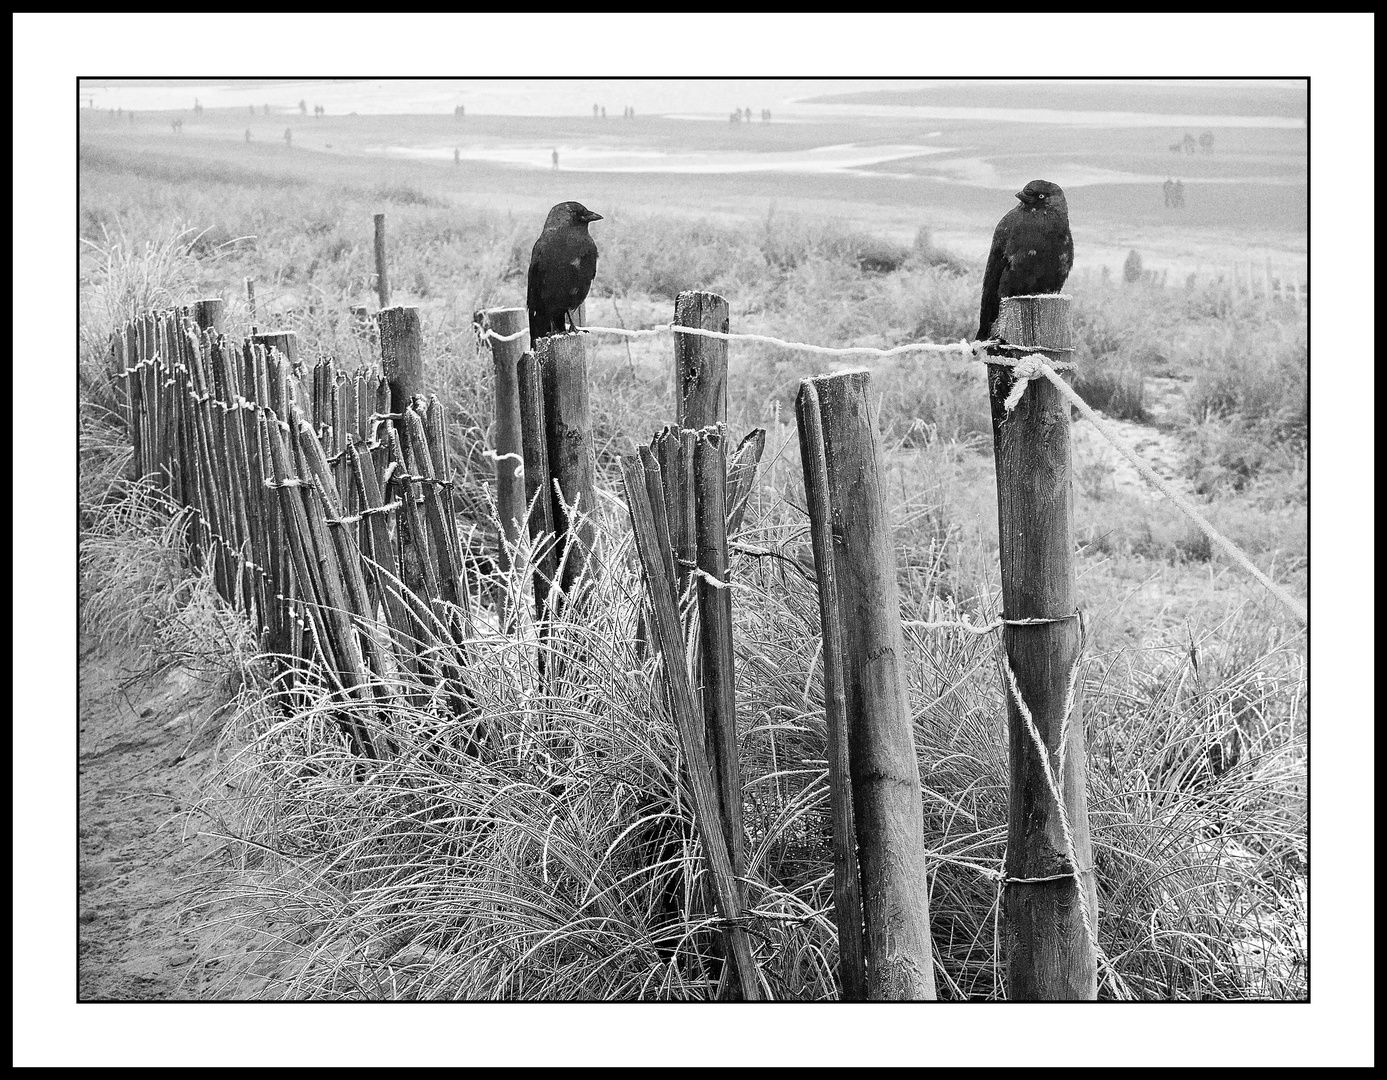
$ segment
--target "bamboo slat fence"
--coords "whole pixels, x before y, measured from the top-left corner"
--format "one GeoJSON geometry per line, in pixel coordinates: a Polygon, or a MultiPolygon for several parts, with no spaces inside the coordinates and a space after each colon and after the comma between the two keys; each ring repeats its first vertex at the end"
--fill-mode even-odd
{"type": "Polygon", "coordinates": [[[208,567],[222,599],[246,614],[281,667],[280,678],[287,692],[314,665],[340,693],[374,706],[381,723],[373,731],[354,718],[342,722],[355,753],[381,757],[390,708],[403,694],[402,671],[427,684],[465,684],[440,642],[458,643],[470,632],[468,579],[453,515],[442,406],[435,397],[411,396],[392,413],[392,384],[376,366],[343,371],[330,359],[298,364],[293,334],[263,334],[237,344],[194,316],[193,308],[143,314],[119,328],[112,341],[111,358],[120,411],[131,433],[137,473],[154,480],[188,516],[188,548],[195,565],[208,567]]]}

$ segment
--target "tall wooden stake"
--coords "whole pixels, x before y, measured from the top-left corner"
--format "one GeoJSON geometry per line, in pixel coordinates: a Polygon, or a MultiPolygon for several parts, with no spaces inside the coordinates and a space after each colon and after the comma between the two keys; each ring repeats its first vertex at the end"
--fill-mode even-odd
{"type": "Polygon", "coordinates": [[[572,599],[586,571],[595,536],[595,458],[592,440],[584,334],[572,333],[544,337],[536,345],[544,392],[545,436],[550,475],[554,488],[553,518],[561,543],[560,585],[565,602],[572,599]]]}
{"type": "MultiPolygon", "coordinates": [[[[1010,762],[1009,826],[1004,901],[1010,996],[1013,1000],[1090,1000],[1096,998],[1096,952],[1083,919],[1084,902],[1096,933],[1097,907],[1087,815],[1084,721],[1075,678],[1081,647],[1074,557],[1073,495],[1069,405],[1046,378],[1033,378],[1010,413],[1003,404],[1013,385],[1012,369],[997,365],[988,367],[997,480],[1005,658],[1057,775],[1073,843],[1072,859],[1041,756],[1012,689],[1007,684],[1010,762]],[[1074,870],[1081,873],[1087,894],[1081,904],[1074,870]],[[1072,689],[1076,693],[1067,723],[1063,721],[1072,689]],[[1039,620],[1018,626],[1015,620],[1039,620]]],[[[1058,295],[1004,298],[993,335],[1015,345],[1040,347],[1057,359],[1068,358],[1073,344],[1069,297],[1058,295]]]]}
{"type": "Polygon", "coordinates": [[[490,340],[493,362],[494,410],[495,430],[493,441],[496,458],[497,510],[505,540],[500,546],[498,563],[503,571],[510,568],[509,546],[518,542],[521,525],[525,520],[526,502],[522,468],[523,452],[521,414],[517,366],[520,359],[530,348],[527,311],[523,308],[501,308],[481,312],[483,328],[504,337],[519,333],[523,336],[511,341],[490,340]]]}
{"type": "Polygon", "coordinates": [[[418,307],[408,306],[384,309],[377,316],[380,335],[382,370],[389,384],[391,401],[390,412],[401,415],[395,422],[396,431],[404,431],[402,416],[414,396],[423,392],[422,336],[418,307]]]}
{"type": "Polygon", "coordinates": [[[390,304],[390,292],[386,264],[385,237],[385,213],[374,214],[374,251],[377,281],[376,286],[380,309],[387,309],[390,304]]]}
{"type": "Polygon", "coordinates": [[[920,775],[904,678],[896,560],[885,509],[879,436],[869,405],[871,373],[861,370],[811,379],[813,395],[802,386],[800,411],[818,406],[827,489],[814,495],[811,505],[816,531],[831,528],[833,565],[841,623],[842,656],[831,656],[826,646],[824,663],[840,665],[845,710],[849,725],[849,765],[862,891],[866,995],[873,1000],[932,999],[936,997],[929,923],[920,775]]]}
{"type": "Polygon", "coordinates": [[[811,540],[818,582],[823,643],[827,753],[833,845],[835,925],[838,930],[841,1000],[860,1001],[867,998],[861,887],[849,757],[849,729],[843,677],[843,622],[839,597],[819,399],[812,380],[805,380],[796,404],[803,472],[811,522],[811,540]]]}
{"type": "MultiPolygon", "coordinates": [[[[675,365],[675,420],[678,427],[697,429],[727,422],[727,378],[728,342],[722,339],[679,333],[674,332],[675,365]]],[[[728,302],[722,297],[712,293],[690,291],[679,294],[676,300],[674,324],[727,333],[730,323],[728,302]]]]}

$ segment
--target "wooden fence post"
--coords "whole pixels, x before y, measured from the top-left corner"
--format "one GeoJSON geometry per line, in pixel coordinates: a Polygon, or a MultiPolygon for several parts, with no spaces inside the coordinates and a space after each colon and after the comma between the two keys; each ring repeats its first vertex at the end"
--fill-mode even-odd
{"type": "MultiPolygon", "coordinates": [[[[1045,377],[1031,380],[1010,412],[1004,405],[1014,383],[1011,368],[991,364],[988,369],[996,465],[1005,649],[1010,761],[1009,831],[1004,886],[1009,993],[1012,1000],[1090,1000],[1096,998],[1096,893],[1087,817],[1085,732],[1077,679],[1082,637],[1077,602],[1069,405],[1045,377]],[[1059,806],[1052,792],[1051,778],[1063,797],[1059,806]],[[1037,735],[1045,746],[1043,757],[1035,743],[1037,735]]],[[[1070,300],[1064,295],[1005,297],[994,334],[1015,345],[1039,347],[1058,360],[1072,356],[1070,300]]]]}
{"type": "MultiPolygon", "coordinates": [[[[743,791],[736,728],[735,669],[731,595],[728,578],[725,435],[721,429],[704,428],[697,432],[693,457],[697,512],[695,520],[698,579],[696,588],[701,640],[702,699],[707,743],[717,785],[722,819],[734,874],[739,878],[745,873],[745,842],[742,807],[743,791]]],[[[745,887],[738,886],[745,904],[745,887]]]]}
{"type": "Polygon", "coordinates": [[[400,414],[394,425],[399,432],[404,433],[403,414],[415,395],[423,393],[422,334],[418,307],[408,306],[383,309],[377,316],[380,339],[382,369],[390,388],[390,413],[400,414]]]}
{"type": "MultiPolygon", "coordinates": [[[[726,340],[677,332],[673,333],[675,354],[675,422],[678,427],[696,429],[727,423],[727,378],[728,344],[726,340]]],[[[676,300],[674,324],[727,333],[730,325],[728,302],[722,296],[705,292],[688,291],[679,294],[676,300]]]]}
{"type": "Polygon", "coordinates": [[[538,358],[530,352],[523,354],[517,364],[517,379],[520,404],[523,470],[528,525],[533,548],[532,564],[535,613],[541,627],[546,625],[549,613],[549,600],[557,574],[559,541],[556,532],[546,432],[543,379],[538,358]]]}
{"type": "Polygon", "coordinates": [[[827,754],[833,846],[835,924],[838,932],[841,1000],[858,1002],[867,998],[862,903],[848,742],[849,733],[842,664],[843,650],[843,625],[838,590],[819,399],[813,381],[805,381],[796,402],[805,490],[810,510],[812,550],[817,573],[823,643],[825,714],[827,734],[827,754]]]}
{"type": "Polygon", "coordinates": [[[220,298],[205,298],[195,302],[193,306],[193,316],[199,328],[203,330],[211,329],[218,333],[224,333],[225,313],[225,302],[220,298]]]}
{"type": "Polygon", "coordinates": [[[694,809],[694,819],[711,873],[719,909],[725,921],[722,930],[744,1001],[762,1000],[763,994],[749,937],[743,921],[743,889],[734,870],[719,805],[718,783],[705,740],[705,728],[700,724],[685,662],[685,646],[675,593],[663,500],[654,492],[661,487],[660,467],[648,449],[644,449],[623,459],[623,477],[637,549],[644,570],[652,617],[653,638],[662,659],[694,809]]]}
{"type": "Polygon", "coordinates": [[[522,428],[517,364],[530,348],[526,308],[499,308],[480,312],[482,328],[503,337],[521,333],[515,340],[503,341],[488,338],[492,350],[495,430],[493,444],[496,460],[497,508],[504,539],[500,546],[498,564],[503,571],[511,568],[509,546],[518,542],[521,525],[525,520],[526,503],[523,471],[520,467],[523,456],[522,428]]]}
{"type": "Polygon", "coordinates": [[[385,213],[374,214],[374,250],[377,281],[376,285],[380,308],[385,309],[389,307],[390,295],[387,273],[385,247],[385,213]]]}
{"type": "Polygon", "coordinates": [[[873,1000],[932,999],[936,997],[928,912],[927,877],[920,778],[904,676],[896,561],[885,510],[879,435],[869,406],[870,372],[860,370],[808,379],[801,387],[800,413],[817,408],[827,487],[814,492],[809,503],[818,533],[831,528],[833,571],[841,620],[842,656],[829,655],[827,634],[824,663],[840,665],[846,714],[849,718],[849,766],[862,888],[866,995],[873,1000]]]}
{"type": "Polygon", "coordinates": [[[251,344],[262,345],[267,349],[278,349],[281,356],[288,361],[291,366],[299,362],[299,335],[291,330],[278,330],[268,334],[255,334],[251,336],[251,344]]]}
{"type": "Polygon", "coordinates": [[[255,286],[254,277],[246,277],[244,281],[252,333],[256,330],[254,325],[257,317],[256,307],[255,286]]]}
{"type": "Polygon", "coordinates": [[[544,336],[536,346],[544,392],[545,438],[551,483],[555,530],[560,540],[560,586],[564,605],[572,600],[585,573],[595,537],[595,458],[591,432],[591,420],[584,334],[578,333],[544,336]]]}

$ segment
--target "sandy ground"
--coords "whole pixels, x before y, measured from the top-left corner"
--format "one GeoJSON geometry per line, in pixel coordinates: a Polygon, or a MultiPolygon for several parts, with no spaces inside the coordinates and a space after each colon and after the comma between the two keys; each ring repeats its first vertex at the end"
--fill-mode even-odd
{"type": "Polygon", "coordinates": [[[108,651],[84,640],[79,671],[79,795],[78,1000],[83,1001],[175,1001],[211,996],[253,999],[260,988],[255,980],[240,976],[251,942],[228,930],[226,906],[210,912],[189,909],[189,889],[219,872],[218,841],[204,834],[216,828],[196,807],[204,796],[225,693],[176,665],[152,675],[137,673],[149,657],[137,648],[108,651]]]}

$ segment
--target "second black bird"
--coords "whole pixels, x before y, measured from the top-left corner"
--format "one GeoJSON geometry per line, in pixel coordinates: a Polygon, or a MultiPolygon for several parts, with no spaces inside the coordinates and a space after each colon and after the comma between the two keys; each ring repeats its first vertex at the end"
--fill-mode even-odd
{"type": "Polygon", "coordinates": [[[977,338],[988,339],[1000,310],[1000,299],[1010,296],[1059,293],[1073,265],[1073,245],[1064,193],[1059,186],[1044,180],[1033,180],[1015,195],[1021,203],[1009,211],[996,226],[985,272],[977,338]]]}
{"type": "Polygon", "coordinates": [[[592,212],[578,202],[568,201],[556,205],[550,210],[541,234],[533,247],[528,277],[527,302],[532,343],[542,337],[576,328],[573,313],[586,299],[595,274],[598,253],[596,245],[588,231],[589,223],[602,219],[602,215],[592,212]]]}

